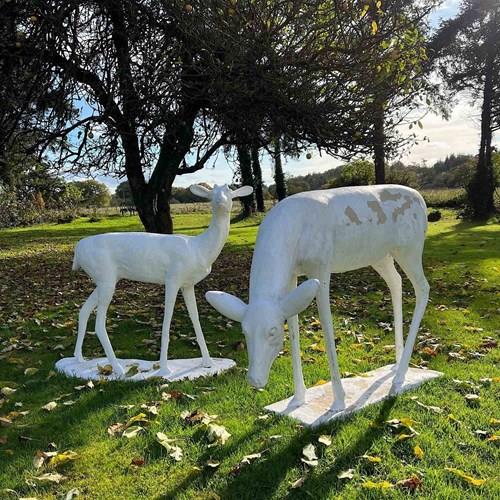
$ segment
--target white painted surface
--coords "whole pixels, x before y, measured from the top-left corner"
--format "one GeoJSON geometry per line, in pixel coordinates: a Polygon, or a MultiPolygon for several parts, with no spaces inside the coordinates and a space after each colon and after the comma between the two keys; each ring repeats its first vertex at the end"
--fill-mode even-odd
{"type": "MultiPolygon", "coordinates": [[[[265,406],[266,410],[293,418],[308,426],[315,427],[337,418],[341,418],[358,411],[369,405],[376,403],[390,396],[395,365],[388,365],[369,372],[363,376],[341,379],[345,394],[346,409],[336,412],[330,411],[333,400],[331,382],[307,389],[305,397],[307,401],[299,407],[292,404],[293,397],[265,406]]],[[[444,375],[440,372],[413,368],[408,368],[404,382],[396,393],[400,393],[417,387],[423,383],[444,375]]]]}
{"type": "Polygon", "coordinates": [[[296,403],[303,403],[306,388],[303,379],[300,355],[298,314],[316,297],[329,363],[334,397],[332,409],[342,409],[345,405],[344,391],[341,384],[330,305],[330,277],[332,273],[342,273],[371,265],[386,282],[390,290],[393,304],[397,370],[393,383],[393,392],[397,393],[405,378],[420,323],[427,304],[429,287],[422,268],[422,255],[427,225],[427,209],[422,196],[413,189],[398,185],[373,185],[304,192],[288,197],[276,205],[265,218],[259,229],[251,267],[248,305],[235,296],[222,292],[209,291],[206,295],[208,302],[221,313],[234,320],[242,323],[242,330],[246,338],[249,358],[248,381],[254,387],[264,387],[267,383],[271,366],[283,347],[284,335],[284,321],[289,323],[296,403]],[[411,281],[416,294],[416,304],[406,343],[403,339],[401,278],[393,262],[396,261],[411,281]],[[297,276],[305,276],[309,279],[297,287],[297,276]]]}
{"type": "MultiPolygon", "coordinates": [[[[155,377],[159,377],[158,363],[154,361],[150,361],[134,359],[118,359],[119,362],[126,372],[130,367],[135,365],[138,369],[138,373],[132,376],[123,375],[113,372],[108,376],[102,375],[99,371],[98,366],[102,367],[109,364],[108,358],[103,358],[89,359],[82,362],[78,360],[74,357],[60,359],[55,366],[58,371],[69,376],[73,376],[87,380],[98,380],[102,379],[109,380],[140,381],[149,379],[155,377]]],[[[175,381],[187,379],[191,380],[203,377],[216,375],[224,372],[237,365],[233,360],[224,358],[212,358],[212,366],[209,368],[202,366],[202,358],[193,358],[189,359],[169,359],[168,366],[171,375],[161,377],[166,380],[171,381],[175,381]]]]}
{"type": "Polygon", "coordinates": [[[194,286],[211,272],[211,267],[223,248],[229,232],[232,203],[234,199],[251,194],[254,189],[248,185],[232,191],[228,186],[214,186],[213,191],[201,185],[193,185],[190,190],[196,195],[212,201],[212,219],[207,230],[201,234],[196,236],[154,234],[141,232],[106,233],[81,239],[76,245],[73,264],[73,271],[81,269],[95,282],[96,287],[80,310],[78,332],[74,355],[79,361],[83,361],[82,347],[90,314],[96,309],[96,334],[114,371],[118,374],[124,374],[124,369],[117,360],[106,330],[106,314],[118,281],[124,279],[157,284],[165,284],[165,308],[162,332],[160,360],[160,375],[167,377],[171,376],[167,364],[170,326],[178,293],[182,292],[189,316],[193,325],[203,360],[203,366],[210,368],[212,364],[199,319],[194,286]]]}

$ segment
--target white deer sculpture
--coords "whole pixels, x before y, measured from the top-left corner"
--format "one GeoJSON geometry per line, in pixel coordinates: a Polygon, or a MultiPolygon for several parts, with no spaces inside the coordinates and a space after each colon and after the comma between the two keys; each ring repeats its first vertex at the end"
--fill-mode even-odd
{"type": "Polygon", "coordinates": [[[114,294],[116,284],[120,279],[159,284],[165,284],[165,305],[161,344],[160,367],[156,376],[168,376],[170,372],[167,365],[170,326],[178,291],[182,290],[187,309],[196,334],[196,338],[202,354],[202,366],[211,368],[212,362],[204,338],[198,315],[194,286],[211,272],[211,266],[221,252],[229,232],[232,200],[252,193],[253,188],[246,185],[232,192],[227,185],[215,186],[212,191],[201,185],[191,185],[190,190],[197,196],[211,200],[212,208],[212,219],[207,231],[197,236],[167,235],[137,232],[101,234],[83,239],[76,246],[73,265],[73,270],[83,269],[97,285],[80,310],[78,334],[74,355],[77,361],[83,361],[82,346],[90,313],[96,308],[96,334],[115,373],[121,376],[124,372],[113,351],[105,326],[107,310],[114,294]]]}
{"type": "Polygon", "coordinates": [[[397,393],[404,381],[418,330],[428,301],[429,287],[422,268],[422,255],[427,224],[426,204],[420,194],[412,189],[397,185],[378,185],[362,187],[349,187],[300,193],[284,200],[274,207],[260,226],[251,268],[248,305],[232,295],[216,291],[207,292],[206,297],[210,304],[225,316],[240,322],[247,341],[249,361],[248,379],[251,385],[262,388],[267,383],[271,365],[283,346],[285,319],[289,326],[293,366],[294,396],[290,406],[297,406],[305,403],[305,391],[300,356],[298,313],[305,309],[315,296],[326,341],[334,399],[331,410],[339,411],[345,408],[345,398],[338,365],[329,297],[330,275],[357,269],[371,265],[388,284],[392,296],[397,364],[391,391],[397,393]],[[407,340],[404,346],[402,326],[402,291],[401,278],[394,265],[395,259],[412,283],[416,296],[416,304],[407,340]],[[303,275],[309,278],[297,288],[297,277],[303,275]]]}

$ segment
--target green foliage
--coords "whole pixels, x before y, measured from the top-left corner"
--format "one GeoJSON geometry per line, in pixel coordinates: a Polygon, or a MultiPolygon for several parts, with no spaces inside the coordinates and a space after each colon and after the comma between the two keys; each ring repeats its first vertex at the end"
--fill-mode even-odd
{"type": "Polygon", "coordinates": [[[339,176],[330,183],[329,187],[353,186],[374,184],[375,181],[374,166],[372,162],[365,160],[354,160],[339,168],[339,176]]]}
{"type": "Polygon", "coordinates": [[[90,179],[82,181],[75,181],[70,183],[80,194],[78,204],[85,207],[105,207],[110,205],[111,197],[110,191],[105,184],[93,179],[90,179]]]}

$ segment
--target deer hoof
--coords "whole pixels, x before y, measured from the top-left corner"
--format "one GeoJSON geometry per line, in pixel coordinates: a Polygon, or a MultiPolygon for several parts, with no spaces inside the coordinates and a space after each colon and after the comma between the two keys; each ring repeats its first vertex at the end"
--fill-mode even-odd
{"type": "Polygon", "coordinates": [[[204,360],[203,359],[201,366],[204,368],[213,368],[214,365],[211,359],[209,358],[204,360]]]}
{"type": "Polygon", "coordinates": [[[306,395],[295,395],[292,399],[289,404],[289,407],[296,408],[301,406],[306,403],[305,396],[306,395]]]}
{"type": "Polygon", "coordinates": [[[154,375],[156,377],[169,378],[172,374],[172,372],[167,368],[161,368],[155,372],[154,375]]]}

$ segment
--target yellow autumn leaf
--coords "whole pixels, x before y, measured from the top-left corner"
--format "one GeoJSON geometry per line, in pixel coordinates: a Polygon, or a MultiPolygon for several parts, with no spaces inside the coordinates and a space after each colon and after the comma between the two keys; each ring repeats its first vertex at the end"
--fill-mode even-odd
{"type": "Polygon", "coordinates": [[[365,4],[363,8],[361,13],[360,18],[363,18],[367,13],[369,9],[369,4],[365,4]]]}
{"type": "Polygon", "coordinates": [[[469,484],[470,484],[474,486],[481,486],[487,481],[483,479],[478,479],[466,474],[466,473],[459,469],[455,468],[445,467],[445,470],[461,478],[467,482],[469,484]]]}
{"type": "Polygon", "coordinates": [[[380,463],[382,460],[382,458],[378,456],[373,456],[366,454],[365,454],[361,457],[372,463],[380,463]]]}
{"type": "Polygon", "coordinates": [[[422,449],[419,445],[415,445],[414,450],[414,455],[420,460],[422,460],[424,457],[424,453],[422,449]]]}
{"type": "Polygon", "coordinates": [[[374,20],[372,20],[371,25],[371,31],[372,35],[375,35],[377,33],[378,29],[378,25],[376,21],[374,20]]]}
{"type": "Polygon", "coordinates": [[[323,379],[319,379],[314,385],[316,386],[323,385],[327,383],[328,383],[328,381],[323,379]]]}
{"type": "Polygon", "coordinates": [[[64,451],[66,452],[56,454],[56,455],[50,458],[48,464],[51,466],[56,467],[70,461],[76,460],[78,458],[78,454],[75,452],[71,450],[64,451]]]}
{"type": "Polygon", "coordinates": [[[489,423],[492,426],[500,426],[500,419],[492,418],[490,418],[489,423]]]}
{"type": "Polygon", "coordinates": [[[393,484],[387,481],[375,482],[368,480],[369,481],[365,481],[362,485],[363,488],[370,489],[374,489],[383,490],[393,488],[393,484]]]}
{"type": "Polygon", "coordinates": [[[500,440],[500,436],[495,434],[493,435],[488,438],[487,437],[487,441],[490,441],[491,442],[500,440]]]}

